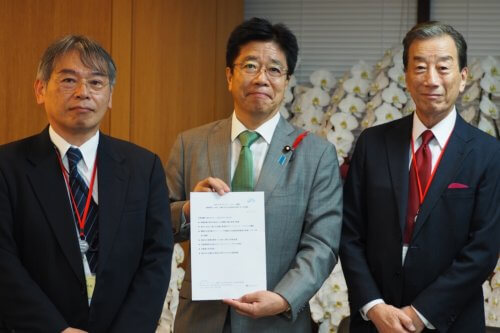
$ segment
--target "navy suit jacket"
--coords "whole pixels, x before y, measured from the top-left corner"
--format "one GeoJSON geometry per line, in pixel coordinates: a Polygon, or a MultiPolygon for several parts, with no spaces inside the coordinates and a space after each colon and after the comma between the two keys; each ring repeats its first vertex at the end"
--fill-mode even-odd
{"type": "Polygon", "coordinates": [[[46,129],[40,134],[0,147],[0,331],[31,332],[59,332],[69,326],[92,332],[154,332],[169,283],[173,242],[167,189],[163,168],[157,156],[137,146],[101,134],[98,147],[99,245],[99,258],[94,295],[89,308],[81,255],[65,184],[53,145],[46,129]]]}
{"type": "Polygon", "coordinates": [[[410,140],[412,128],[412,116],[365,130],[358,140],[344,189],[344,216],[340,255],[348,287],[351,312],[351,332],[375,332],[374,324],[362,319],[359,311],[362,306],[375,299],[382,298],[386,303],[399,307],[412,304],[439,332],[482,332],[485,325],[482,288],[482,283],[493,270],[498,257],[500,238],[500,145],[498,140],[469,125],[459,115],[438,169],[420,210],[404,264],[402,264],[402,248],[408,197],[410,140]],[[464,184],[468,188],[449,188],[452,183],[464,184]]]}

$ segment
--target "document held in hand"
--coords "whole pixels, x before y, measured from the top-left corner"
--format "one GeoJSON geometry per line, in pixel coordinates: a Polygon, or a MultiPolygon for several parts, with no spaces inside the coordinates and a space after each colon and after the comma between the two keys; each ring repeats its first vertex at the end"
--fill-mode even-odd
{"type": "Polygon", "coordinates": [[[266,290],[266,259],[265,226],[264,192],[231,192],[221,195],[211,192],[192,192],[190,196],[190,222],[192,293],[192,300],[217,300],[227,298],[238,298],[248,293],[260,290],[266,290]]]}

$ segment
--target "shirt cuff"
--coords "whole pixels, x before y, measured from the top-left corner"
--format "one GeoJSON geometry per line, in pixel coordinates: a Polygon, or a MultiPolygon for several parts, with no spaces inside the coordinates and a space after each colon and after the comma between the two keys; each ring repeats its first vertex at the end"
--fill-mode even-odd
{"type": "Polygon", "coordinates": [[[365,321],[369,321],[370,320],[367,316],[368,311],[376,305],[379,304],[385,304],[384,300],[382,299],[376,299],[372,301],[371,301],[363,306],[360,310],[360,313],[362,317],[365,321]]]}
{"type": "Polygon", "coordinates": [[[427,329],[433,330],[437,329],[421,314],[415,307],[411,306],[411,307],[416,313],[420,319],[424,324],[427,329]]]}

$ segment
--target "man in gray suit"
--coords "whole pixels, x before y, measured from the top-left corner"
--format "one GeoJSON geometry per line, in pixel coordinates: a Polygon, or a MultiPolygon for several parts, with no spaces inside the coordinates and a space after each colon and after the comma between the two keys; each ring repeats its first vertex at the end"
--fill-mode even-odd
{"type": "Polygon", "coordinates": [[[234,98],[234,112],[230,118],[214,122],[180,134],[172,150],[167,169],[167,178],[170,194],[172,217],[177,241],[189,239],[189,192],[215,191],[222,195],[232,190],[264,191],[265,202],[267,290],[252,292],[234,300],[193,302],[191,298],[191,279],[189,266],[181,290],[175,326],[176,332],[311,332],[311,325],[308,301],[321,286],[336,264],[342,216],[342,189],[334,146],[312,134],[304,136],[304,131],[291,126],[278,112],[288,82],[297,61],[298,47],[295,35],[282,24],[272,25],[266,20],[253,18],[236,27],[228,41],[226,55],[228,88],[234,98]],[[242,166],[244,155],[250,156],[251,167],[247,169],[247,179],[242,179],[245,172],[242,166]]]}

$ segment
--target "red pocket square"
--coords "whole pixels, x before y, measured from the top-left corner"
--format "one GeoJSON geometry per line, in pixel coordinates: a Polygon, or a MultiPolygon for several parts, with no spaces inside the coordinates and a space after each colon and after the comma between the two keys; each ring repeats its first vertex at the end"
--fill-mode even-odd
{"type": "Polygon", "coordinates": [[[447,187],[450,189],[462,189],[469,188],[469,186],[464,184],[458,183],[452,183],[447,187]]]}

